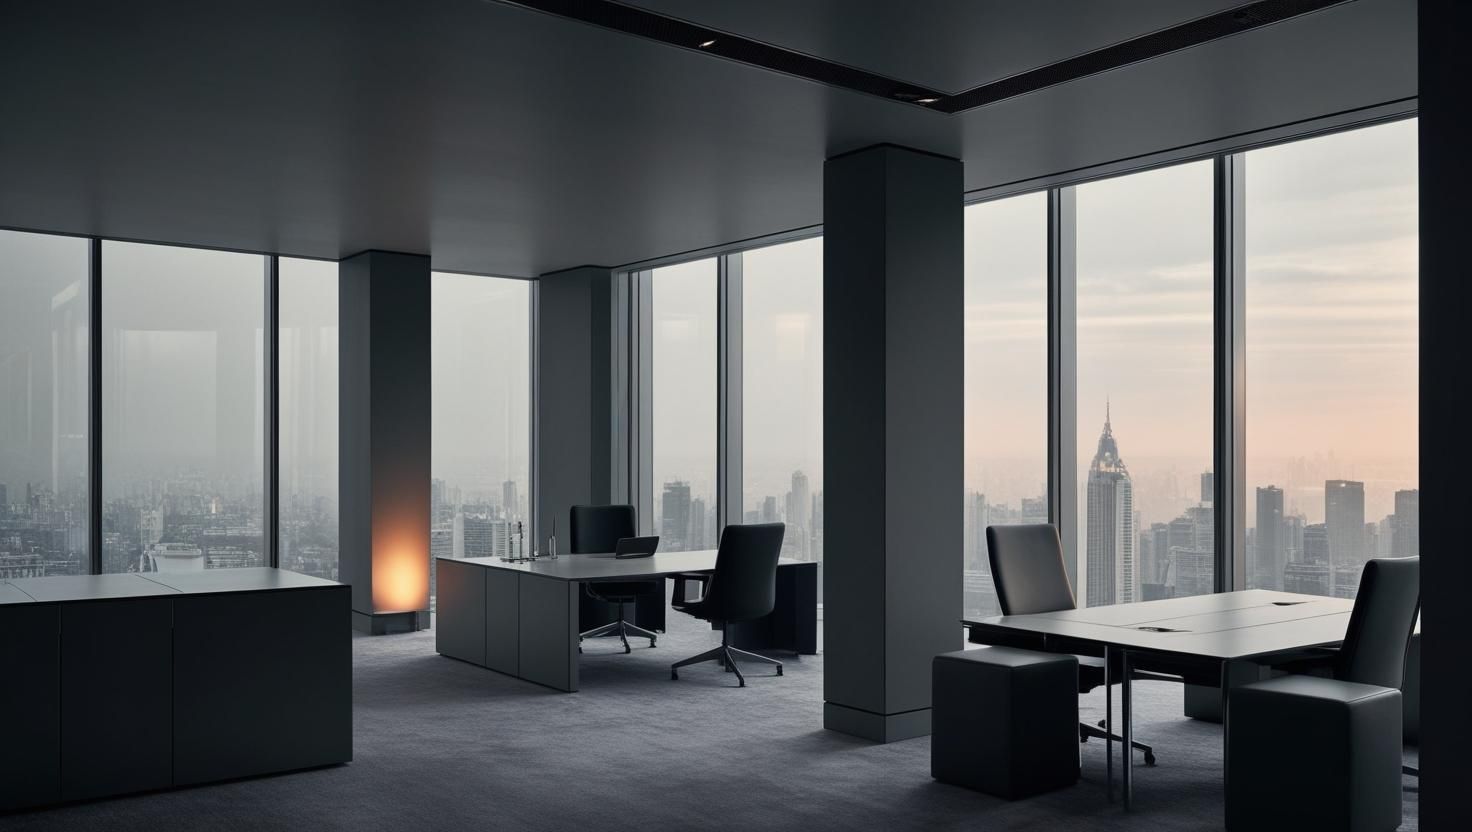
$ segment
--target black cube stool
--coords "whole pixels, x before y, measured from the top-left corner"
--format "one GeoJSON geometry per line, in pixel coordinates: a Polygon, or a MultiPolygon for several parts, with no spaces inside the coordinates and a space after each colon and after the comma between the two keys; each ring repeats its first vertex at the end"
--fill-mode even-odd
{"type": "Polygon", "coordinates": [[[1245,830],[1351,830],[1365,832],[1396,829],[1401,823],[1402,697],[1397,689],[1304,675],[1291,675],[1233,688],[1227,702],[1227,828],[1245,830]]]}
{"type": "Polygon", "coordinates": [[[1003,647],[990,647],[936,655],[932,665],[932,776],[941,781],[1013,800],[1072,785],[1079,778],[1078,697],[1078,664],[1075,656],[1003,647]]]}

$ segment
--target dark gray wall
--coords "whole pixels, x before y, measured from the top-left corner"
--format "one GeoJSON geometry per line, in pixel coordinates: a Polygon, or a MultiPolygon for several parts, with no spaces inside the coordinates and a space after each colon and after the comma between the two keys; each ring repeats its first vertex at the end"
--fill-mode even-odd
{"type": "Polygon", "coordinates": [[[352,610],[365,616],[375,613],[373,585],[375,551],[379,558],[401,557],[417,545],[423,556],[426,589],[423,603],[426,610],[430,513],[430,269],[428,257],[371,250],[341,261],[339,310],[340,324],[340,577],[352,586],[352,610]]]}
{"type": "Polygon", "coordinates": [[[1467,79],[1472,76],[1472,61],[1464,39],[1472,27],[1472,5],[1462,0],[1422,0],[1420,7],[1420,329],[1420,422],[1422,511],[1420,516],[1423,559],[1423,633],[1421,647],[1421,820],[1425,829],[1464,828],[1469,812],[1465,791],[1472,773],[1472,610],[1466,602],[1472,582],[1472,561],[1467,552],[1465,508],[1467,471],[1472,471],[1472,444],[1466,439],[1466,415],[1472,406],[1472,388],[1466,365],[1468,350],[1467,317],[1472,307],[1472,285],[1468,278],[1469,195],[1472,191],[1472,127],[1467,110],[1467,79]]]}
{"type": "Polygon", "coordinates": [[[962,646],[961,525],[955,504],[962,487],[963,419],[963,261],[962,166],[960,161],[892,146],[879,146],[829,160],[825,168],[824,363],[825,549],[825,724],[875,739],[895,739],[928,731],[931,657],[962,646]]]}
{"type": "Polygon", "coordinates": [[[602,504],[610,502],[612,377],[610,364],[613,274],[607,267],[583,267],[542,276],[539,281],[537,326],[539,355],[537,421],[538,474],[537,479],[538,516],[537,542],[544,545],[555,517],[561,551],[567,551],[567,527],[569,507],[578,504],[602,504]]]}

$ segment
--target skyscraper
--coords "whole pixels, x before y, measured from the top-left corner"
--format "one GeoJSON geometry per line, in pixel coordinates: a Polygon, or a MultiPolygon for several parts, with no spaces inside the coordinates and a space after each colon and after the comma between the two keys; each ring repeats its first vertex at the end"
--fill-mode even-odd
{"type": "Polygon", "coordinates": [[[685,481],[673,481],[665,483],[661,504],[661,546],[670,551],[684,551],[689,549],[688,543],[691,526],[691,503],[690,484],[685,481]]]}
{"type": "Polygon", "coordinates": [[[502,517],[508,519],[513,519],[519,517],[519,503],[516,484],[515,480],[507,480],[503,482],[502,497],[502,517]]]}
{"type": "Polygon", "coordinates": [[[786,555],[809,560],[808,546],[810,541],[808,531],[810,524],[811,496],[808,476],[799,470],[792,473],[791,480],[791,488],[786,496],[785,521],[787,527],[783,542],[783,550],[786,555]]]}
{"type": "Polygon", "coordinates": [[[1287,550],[1283,517],[1284,496],[1281,488],[1270,486],[1256,488],[1256,514],[1255,543],[1257,556],[1255,582],[1256,588],[1276,590],[1282,589],[1282,579],[1287,550]]]}
{"type": "MultiPolygon", "coordinates": [[[[1355,567],[1366,559],[1365,539],[1364,482],[1342,480],[1328,480],[1325,484],[1325,523],[1327,535],[1329,563],[1334,567],[1355,567]]],[[[1338,573],[1331,568],[1331,579],[1338,573]]]]}
{"type": "Polygon", "coordinates": [[[1400,557],[1420,555],[1419,536],[1419,489],[1397,490],[1394,496],[1395,513],[1392,518],[1392,529],[1391,552],[1393,556],[1400,557]]]}
{"type": "Polygon", "coordinates": [[[1135,558],[1135,524],[1132,481],[1113,437],[1109,411],[1106,407],[1106,419],[1088,475],[1086,497],[1086,577],[1088,606],[1130,602],[1136,600],[1138,581],[1135,558]]]}

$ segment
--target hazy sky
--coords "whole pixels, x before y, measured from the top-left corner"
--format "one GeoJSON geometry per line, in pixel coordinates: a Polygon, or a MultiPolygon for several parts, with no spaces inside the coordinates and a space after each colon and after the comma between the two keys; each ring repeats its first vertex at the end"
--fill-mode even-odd
{"type": "Polygon", "coordinates": [[[652,422],[654,445],[652,453],[654,500],[658,506],[663,485],[676,479],[690,482],[692,498],[704,499],[708,509],[715,505],[717,450],[717,260],[706,259],[652,270],[652,422]]]}
{"type": "Polygon", "coordinates": [[[744,252],[743,263],[743,508],[753,511],[764,496],[776,496],[780,504],[791,485],[792,472],[800,470],[808,477],[811,494],[823,488],[823,240],[816,238],[744,252]]]}
{"type": "MultiPolygon", "coordinates": [[[[1249,514],[1253,487],[1273,483],[1287,488],[1286,507],[1321,521],[1324,478],[1365,479],[1368,519],[1377,520],[1391,510],[1394,490],[1416,484],[1417,285],[1416,124],[1406,121],[1247,153],[1247,439],[1249,514]]],[[[1106,397],[1112,400],[1114,433],[1134,477],[1142,521],[1159,521],[1193,500],[1211,452],[1211,165],[1196,163],[1082,185],[1078,187],[1078,413],[1080,469],[1087,468],[1102,424],[1106,397]]],[[[1045,198],[1035,194],[967,208],[967,485],[1008,504],[1041,492],[1046,455],[1045,198]]]]}
{"type": "Polygon", "coordinates": [[[524,498],[529,487],[530,281],[435,272],[431,282],[432,422],[431,475],[468,490],[466,497],[494,497],[499,503],[503,481],[511,479],[518,483],[518,494],[524,498]]]}

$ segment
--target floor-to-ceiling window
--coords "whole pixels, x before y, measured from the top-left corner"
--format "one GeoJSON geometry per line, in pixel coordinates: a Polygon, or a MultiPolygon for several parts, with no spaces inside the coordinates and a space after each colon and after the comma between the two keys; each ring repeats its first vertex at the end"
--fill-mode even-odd
{"type": "Polygon", "coordinates": [[[1349,598],[1355,595],[1363,562],[1369,557],[1419,555],[1418,424],[1418,293],[1417,122],[1408,120],[1247,152],[1245,158],[1246,268],[1246,475],[1247,573],[1249,586],[1349,598]]]}
{"type": "Polygon", "coordinates": [[[338,576],[339,549],[338,502],[338,262],[332,261],[279,258],[278,335],[279,563],[282,568],[335,580],[338,576]]]}
{"type": "Polygon", "coordinates": [[[82,238],[0,231],[0,579],[86,573],[89,569],[88,542],[88,494],[89,240],[82,238]]]}
{"type": "Polygon", "coordinates": [[[742,336],[742,518],[731,522],[785,522],[784,557],[821,562],[823,555],[823,246],[821,237],[743,251],[741,315],[742,336]]]}
{"type": "Polygon", "coordinates": [[[106,572],[175,571],[266,565],[263,537],[263,340],[266,257],[250,254],[107,241],[102,244],[102,569],[106,572]]]}
{"type": "Polygon", "coordinates": [[[527,280],[436,272],[431,277],[431,367],[432,405],[431,490],[431,558],[504,556],[533,551],[536,537],[530,523],[530,303],[532,284],[527,280]]]}
{"type": "Polygon", "coordinates": [[[1037,193],[968,206],[965,211],[965,315],[964,614],[973,618],[1001,613],[989,566],[985,530],[990,525],[1048,522],[1048,408],[1047,193],[1037,193]]]}
{"type": "Polygon", "coordinates": [[[1213,491],[1213,166],[1204,161],[1088,183],[1076,187],[1076,306],[1079,601],[1090,606],[1214,592],[1213,491]]]}
{"type": "Polygon", "coordinates": [[[650,349],[653,516],[640,522],[660,536],[660,550],[679,551],[714,548],[718,542],[717,515],[717,260],[707,259],[652,270],[650,279],[651,305],[651,340],[650,349]]]}

